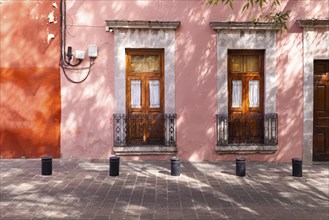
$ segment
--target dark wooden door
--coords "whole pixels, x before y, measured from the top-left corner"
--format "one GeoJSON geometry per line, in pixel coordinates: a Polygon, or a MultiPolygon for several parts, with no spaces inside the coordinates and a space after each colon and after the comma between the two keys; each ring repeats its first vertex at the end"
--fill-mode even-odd
{"type": "Polygon", "coordinates": [[[263,75],[264,71],[264,51],[236,50],[229,50],[228,63],[228,69],[229,77],[228,75],[229,105],[229,118],[230,122],[229,127],[229,139],[231,143],[259,143],[263,141],[263,133],[264,128],[263,122],[264,88],[264,79],[263,75]]]}
{"type": "Polygon", "coordinates": [[[163,50],[152,50],[130,49],[126,51],[126,98],[127,120],[127,145],[154,145],[163,144],[164,138],[164,120],[163,116],[164,96],[164,92],[163,77],[164,73],[163,68],[163,50]]]}
{"type": "Polygon", "coordinates": [[[314,119],[313,124],[314,128],[313,133],[313,161],[329,161],[329,60],[316,60],[314,63],[314,119]]]}

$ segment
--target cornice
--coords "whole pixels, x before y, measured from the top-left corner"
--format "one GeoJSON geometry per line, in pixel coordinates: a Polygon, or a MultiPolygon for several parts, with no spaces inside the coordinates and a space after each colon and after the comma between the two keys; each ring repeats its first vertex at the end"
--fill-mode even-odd
{"type": "Polygon", "coordinates": [[[327,19],[303,19],[297,20],[297,25],[302,28],[329,28],[329,18],[327,19]]]}
{"type": "Polygon", "coordinates": [[[224,30],[270,30],[277,31],[281,29],[281,27],[278,27],[273,24],[275,23],[265,22],[256,22],[258,23],[252,22],[237,22],[229,21],[227,22],[210,22],[210,26],[211,26],[213,30],[217,31],[224,30]]]}
{"type": "Polygon", "coordinates": [[[173,30],[177,29],[180,25],[180,21],[147,21],[137,20],[133,21],[125,20],[106,20],[106,25],[108,29],[108,30],[112,29],[173,29],[173,30]]]}

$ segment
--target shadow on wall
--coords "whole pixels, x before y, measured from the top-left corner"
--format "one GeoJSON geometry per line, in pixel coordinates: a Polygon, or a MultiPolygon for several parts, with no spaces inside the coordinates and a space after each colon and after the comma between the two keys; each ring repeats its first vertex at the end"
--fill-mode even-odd
{"type": "Polygon", "coordinates": [[[54,157],[60,157],[60,151],[59,141],[60,133],[60,115],[61,107],[60,100],[59,61],[59,1],[12,1],[1,3],[1,34],[0,38],[1,44],[1,78],[0,89],[1,95],[0,104],[1,123],[0,156],[3,158],[17,158],[22,157],[33,158],[48,154],[54,157]]]}
{"type": "MultiPolygon", "coordinates": [[[[181,26],[176,33],[176,61],[175,65],[176,79],[176,111],[178,116],[177,123],[179,156],[187,160],[222,159],[232,159],[237,155],[223,156],[216,155],[214,148],[216,143],[215,126],[215,115],[217,111],[217,91],[216,34],[209,26],[209,21],[250,21],[259,10],[255,9],[242,14],[240,12],[243,6],[243,2],[235,2],[233,12],[229,8],[217,6],[205,7],[203,1],[198,2],[194,1],[189,2],[181,1],[148,1],[129,3],[122,1],[69,1],[67,6],[68,12],[68,39],[67,44],[77,48],[86,48],[89,42],[96,42],[101,51],[89,78],[83,84],[73,85],[62,79],[63,108],[62,141],[63,153],[67,156],[102,158],[107,157],[113,145],[111,118],[114,112],[113,85],[113,35],[104,32],[103,25],[105,19],[144,20],[173,20],[182,21],[181,26]]],[[[287,161],[288,157],[301,154],[302,134],[302,91],[302,79],[301,74],[302,45],[301,30],[296,33],[291,33],[295,26],[289,25],[289,31],[278,38],[277,55],[277,111],[279,115],[279,151],[275,154],[265,156],[261,155],[248,155],[248,160],[287,161]]],[[[296,14],[292,21],[305,14],[304,8],[298,6],[296,14]]],[[[291,0],[288,5],[283,5],[287,10],[295,7],[295,3],[290,5],[291,0]]],[[[73,78],[81,73],[71,73],[73,78]]]]}
{"type": "MultiPolygon", "coordinates": [[[[68,43],[76,48],[79,47],[86,48],[86,42],[94,40],[99,44],[104,36],[108,36],[101,27],[96,27],[106,19],[147,20],[177,20],[183,23],[176,33],[176,109],[178,117],[177,123],[179,156],[183,159],[193,160],[218,159],[213,149],[216,143],[215,130],[215,115],[217,111],[217,81],[216,72],[217,68],[216,57],[216,33],[209,27],[209,21],[224,20],[228,19],[235,20],[245,20],[252,15],[247,13],[242,14],[238,13],[241,9],[241,4],[237,4],[233,14],[230,9],[217,6],[209,7],[202,1],[195,3],[158,1],[154,2],[149,1],[130,3],[122,1],[105,2],[79,1],[67,2],[68,18],[68,43]],[[108,16],[107,12],[111,10],[112,14],[108,16]]],[[[113,78],[108,76],[113,71],[112,66],[108,66],[105,62],[99,63],[103,59],[112,55],[111,47],[108,47],[109,52],[104,51],[106,55],[100,54],[96,61],[95,67],[92,71],[89,79],[80,85],[70,85],[66,80],[62,81],[63,107],[63,118],[62,141],[63,155],[69,156],[105,158],[113,145],[112,128],[111,118],[113,113],[113,92],[110,87],[113,83],[113,78]]],[[[72,77],[79,77],[79,73],[71,73],[72,77]]]]}
{"type": "Polygon", "coordinates": [[[60,115],[61,108],[60,101],[59,68],[1,68],[1,105],[0,109],[1,117],[1,154],[2,158],[32,157],[39,157],[46,154],[55,157],[59,157],[60,115]]]}
{"type": "Polygon", "coordinates": [[[90,44],[95,44],[98,48],[98,55],[95,60],[95,64],[91,68],[88,77],[89,65],[89,59],[87,55],[81,64],[74,70],[65,70],[68,77],[75,81],[80,81],[86,77],[88,78],[81,83],[72,83],[64,77],[63,72],[61,78],[62,110],[61,145],[61,151],[63,158],[73,157],[78,158],[107,158],[111,153],[111,146],[113,146],[112,133],[113,133],[112,122],[113,109],[114,105],[113,94],[113,82],[114,78],[113,73],[113,35],[106,33],[103,26],[95,25],[76,25],[77,22],[82,22],[80,18],[86,16],[91,19],[87,23],[94,20],[97,13],[90,13],[90,11],[96,12],[97,10],[94,4],[88,5],[89,1],[67,1],[67,36],[66,45],[72,46],[73,50],[86,50],[90,44]],[[84,11],[87,4],[88,10],[84,11]]]}

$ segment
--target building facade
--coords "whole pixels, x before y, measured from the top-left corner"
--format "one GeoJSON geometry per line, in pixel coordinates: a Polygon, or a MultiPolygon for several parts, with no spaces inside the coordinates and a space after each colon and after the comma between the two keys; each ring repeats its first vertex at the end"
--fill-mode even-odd
{"type": "MultiPolygon", "coordinates": [[[[272,24],[263,22],[255,24],[250,21],[261,12],[256,8],[241,14],[244,1],[234,1],[233,10],[227,7],[206,5],[204,1],[63,1],[46,2],[39,27],[49,31],[47,36],[35,32],[49,47],[45,50],[34,51],[28,50],[34,45],[14,44],[29,35],[14,23],[14,16],[5,13],[17,2],[3,2],[1,6],[2,13],[1,34],[1,42],[9,42],[1,45],[1,97],[1,110],[8,115],[1,122],[1,154],[2,158],[27,157],[37,157],[46,154],[64,158],[107,158],[112,154],[120,155],[126,159],[142,159],[162,160],[174,156],[191,161],[214,160],[231,160],[242,155],[251,161],[290,162],[293,157],[303,158],[306,163],[329,160],[329,45],[329,4],[327,0],[309,1],[281,1],[280,10],[291,11],[286,30],[282,32],[272,24]],[[28,70],[25,75],[13,70],[20,62],[33,68],[54,68],[54,72],[28,70]],[[19,107],[21,98],[30,106],[39,102],[35,109],[19,107]],[[15,56],[17,49],[23,54],[25,48],[30,57],[15,56]],[[35,79],[40,83],[37,91],[27,86],[36,84],[35,79]],[[25,113],[26,123],[19,122],[25,113]],[[18,96],[19,88],[27,91],[18,96]],[[40,109],[44,109],[47,114],[39,115],[40,109]],[[16,31],[8,34],[9,26],[16,31]],[[28,155],[23,149],[30,149],[28,155]],[[52,34],[49,28],[55,28],[52,34]],[[31,132],[36,127],[40,129],[31,132]]],[[[32,19],[32,3],[24,3],[28,9],[32,19]]],[[[28,26],[32,21],[26,20],[18,22],[28,26]]],[[[33,36],[32,42],[41,42],[33,36]]]]}

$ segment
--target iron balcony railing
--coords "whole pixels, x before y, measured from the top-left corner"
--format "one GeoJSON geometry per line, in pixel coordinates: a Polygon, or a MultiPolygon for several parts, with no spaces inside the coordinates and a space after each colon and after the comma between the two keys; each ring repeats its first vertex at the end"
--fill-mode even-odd
{"type": "Polygon", "coordinates": [[[135,113],[131,114],[114,114],[113,116],[114,146],[118,146],[143,145],[155,145],[172,146],[176,146],[176,114],[167,114],[151,113],[147,114],[139,113],[135,113]]]}
{"type": "Polygon", "coordinates": [[[269,113],[267,114],[238,115],[218,114],[216,116],[217,144],[217,146],[234,145],[277,145],[278,141],[278,115],[275,113],[269,113]]]}

